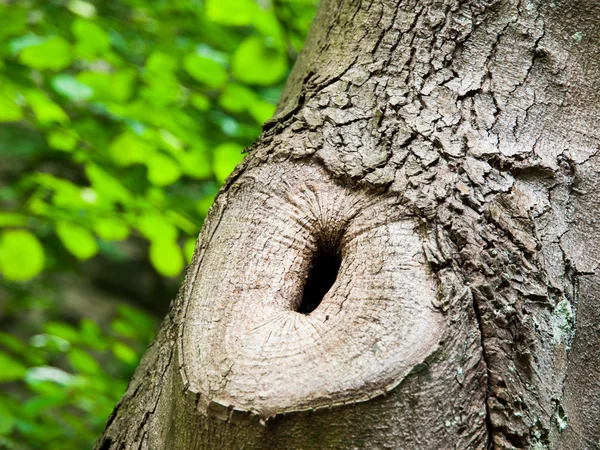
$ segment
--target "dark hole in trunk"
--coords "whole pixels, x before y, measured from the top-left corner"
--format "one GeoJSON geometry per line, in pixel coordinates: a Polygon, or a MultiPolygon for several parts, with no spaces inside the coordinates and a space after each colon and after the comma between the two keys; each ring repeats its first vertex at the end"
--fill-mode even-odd
{"type": "Polygon", "coordinates": [[[109,450],[113,442],[111,438],[105,437],[107,438],[104,438],[100,445],[99,450],[109,450]]]}
{"type": "Polygon", "coordinates": [[[313,260],[304,289],[302,300],[296,311],[303,314],[309,314],[317,308],[334,283],[338,274],[341,263],[341,257],[334,251],[325,250],[318,253],[313,260]]]}

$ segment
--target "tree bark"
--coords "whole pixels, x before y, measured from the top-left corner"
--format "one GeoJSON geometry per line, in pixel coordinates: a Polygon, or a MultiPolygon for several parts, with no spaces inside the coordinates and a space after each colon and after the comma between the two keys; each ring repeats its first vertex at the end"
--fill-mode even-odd
{"type": "Polygon", "coordinates": [[[179,295],[95,448],[100,449],[342,449],[365,448],[424,449],[600,449],[600,313],[597,305],[600,292],[600,114],[600,4],[589,0],[363,0],[324,0],[274,116],[246,158],[227,181],[208,216],[179,295]]]}

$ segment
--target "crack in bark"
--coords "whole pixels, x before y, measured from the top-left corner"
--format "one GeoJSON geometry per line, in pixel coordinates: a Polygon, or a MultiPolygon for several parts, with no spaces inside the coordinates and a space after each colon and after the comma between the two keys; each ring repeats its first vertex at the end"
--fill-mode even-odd
{"type": "Polygon", "coordinates": [[[480,337],[480,343],[482,351],[482,356],[485,367],[486,373],[485,405],[486,409],[485,425],[487,433],[487,450],[495,450],[493,435],[494,428],[491,419],[491,414],[488,402],[491,394],[490,383],[490,366],[486,354],[486,349],[484,337],[483,323],[480,310],[475,298],[472,293],[473,309],[479,329],[480,337]]]}

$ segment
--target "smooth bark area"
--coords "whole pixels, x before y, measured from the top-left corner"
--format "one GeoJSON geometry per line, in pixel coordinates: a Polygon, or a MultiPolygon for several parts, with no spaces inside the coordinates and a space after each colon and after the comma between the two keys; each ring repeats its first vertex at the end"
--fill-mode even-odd
{"type": "Polygon", "coordinates": [[[600,4],[589,0],[524,1],[440,0],[324,0],[273,120],[220,192],[202,231],[184,285],[97,445],[97,449],[311,449],[315,448],[474,449],[592,449],[600,446],[600,267],[600,4]]]}

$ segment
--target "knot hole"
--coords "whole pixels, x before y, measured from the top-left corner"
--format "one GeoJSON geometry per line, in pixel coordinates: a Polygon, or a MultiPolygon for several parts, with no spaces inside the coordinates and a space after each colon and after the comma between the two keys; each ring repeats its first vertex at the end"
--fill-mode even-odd
{"type": "Polygon", "coordinates": [[[312,257],[309,268],[303,291],[302,299],[296,309],[297,312],[303,314],[309,314],[315,310],[321,303],[326,294],[329,292],[337,278],[341,264],[341,250],[338,243],[330,245],[319,244],[317,250],[312,257]]]}

